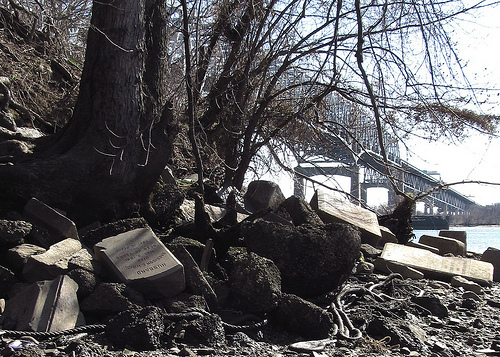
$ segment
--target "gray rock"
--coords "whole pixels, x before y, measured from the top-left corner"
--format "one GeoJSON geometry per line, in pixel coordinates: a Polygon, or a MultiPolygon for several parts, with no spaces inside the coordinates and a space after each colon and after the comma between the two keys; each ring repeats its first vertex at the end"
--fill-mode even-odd
{"type": "Polygon", "coordinates": [[[366,331],[368,335],[376,340],[379,340],[388,336],[390,337],[391,344],[409,348],[410,350],[421,351],[424,346],[423,342],[419,336],[413,332],[413,330],[407,321],[399,319],[393,319],[383,316],[381,316],[369,322],[366,331]]]}
{"type": "Polygon", "coordinates": [[[414,303],[426,309],[435,316],[442,318],[448,316],[448,311],[447,307],[443,305],[439,299],[435,297],[421,296],[419,297],[412,297],[411,300],[414,303]]]}
{"type": "Polygon", "coordinates": [[[76,293],[78,286],[72,279],[67,276],[63,275],[51,281],[41,281],[34,283],[7,301],[5,314],[3,314],[1,324],[6,329],[13,329],[34,331],[49,332],[59,331],[74,328],[77,322],[79,313],[79,307],[76,293]]]}
{"type": "Polygon", "coordinates": [[[95,229],[88,232],[81,237],[81,241],[88,247],[93,248],[95,244],[99,243],[101,241],[106,238],[120,234],[135,229],[147,227],[148,225],[145,219],[141,217],[142,218],[132,218],[120,220],[103,225],[95,229]]]}
{"type": "Polygon", "coordinates": [[[150,351],[159,349],[162,345],[165,332],[170,327],[165,325],[164,321],[165,313],[159,308],[150,306],[145,308],[138,307],[128,310],[123,311],[112,317],[106,324],[106,336],[112,343],[114,347],[121,348],[128,347],[140,351],[150,351]]]}
{"type": "Polygon", "coordinates": [[[298,196],[294,195],[286,199],[279,207],[280,211],[284,209],[290,217],[294,225],[297,226],[304,224],[319,225],[323,225],[324,223],[314,210],[313,211],[309,204],[304,200],[298,196]]]}
{"type": "Polygon", "coordinates": [[[276,308],[281,294],[281,279],[279,270],[271,260],[261,257],[254,253],[250,253],[245,256],[240,256],[234,264],[231,270],[230,277],[231,291],[234,297],[236,305],[243,310],[252,313],[266,313],[271,311],[276,308]]]}
{"type": "Polygon", "coordinates": [[[68,238],[51,246],[46,252],[40,254],[32,255],[28,258],[27,262],[23,269],[22,274],[26,281],[31,282],[42,280],[50,280],[60,275],[65,274],[68,270],[68,263],[72,256],[74,254],[82,249],[82,246],[79,240],[68,238]]]}
{"type": "Polygon", "coordinates": [[[16,221],[4,220],[0,220],[0,245],[9,246],[18,245],[24,243],[24,239],[30,232],[32,228],[32,224],[28,222],[20,220],[16,221]]]}
{"type": "Polygon", "coordinates": [[[296,294],[303,297],[314,296],[331,291],[339,285],[345,276],[351,272],[359,255],[360,241],[360,232],[352,226],[345,224],[330,224],[322,226],[315,226],[303,225],[298,227],[286,226],[276,223],[258,221],[253,224],[243,225],[242,232],[248,250],[273,261],[280,271],[282,279],[282,291],[296,294]]]}
{"type": "Polygon", "coordinates": [[[273,313],[273,323],[275,323],[285,330],[298,334],[306,338],[327,338],[333,330],[334,323],[332,314],[326,311],[318,306],[307,301],[293,294],[282,294],[278,307],[273,313]]]}
{"type": "Polygon", "coordinates": [[[77,269],[70,270],[67,275],[73,279],[78,285],[78,290],[77,295],[80,301],[88,297],[100,282],[97,276],[93,273],[87,270],[83,269],[77,269]]]}
{"type": "Polygon", "coordinates": [[[168,312],[173,313],[181,313],[190,310],[202,310],[207,311],[209,310],[208,305],[204,297],[199,295],[195,295],[183,292],[174,297],[168,298],[161,300],[162,305],[168,312]]]}
{"type": "Polygon", "coordinates": [[[481,262],[482,261],[488,262],[492,264],[494,268],[494,273],[493,280],[497,282],[500,282],[500,249],[490,247],[482,254],[481,258],[481,262]]]}
{"type": "Polygon", "coordinates": [[[82,312],[98,315],[111,315],[134,307],[135,306],[144,306],[148,305],[148,301],[138,292],[122,283],[102,283],[97,286],[87,298],[82,301],[81,306],[82,312]]]}
{"type": "Polygon", "coordinates": [[[451,238],[461,241],[465,245],[466,251],[467,249],[467,232],[463,230],[440,230],[439,232],[439,236],[451,238]]]}
{"type": "Polygon", "coordinates": [[[473,292],[477,294],[482,294],[482,287],[478,284],[460,276],[454,276],[451,280],[451,286],[458,287],[462,287],[464,290],[473,292]]]}
{"type": "Polygon", "coordinates": [[[367,262],[362,261],[358,263],[355,268],[355,274],[372,274],[374,270],[374,264],[367,262]]]}
{"type": "Polygon", "coordinates": [[[278,209],[280,205],[285,199],[285,198],[281,190],[277,184],[269,181],[261,180],[257,180],[251,182],[248,186],[247,190],[244,196],[245,200],[245,207],[251,212],[257,211],[262,209],[271,208],[273,211],[278,209]]]}
{"type": "Polygon", "coordinates": [[[16,284],[17,280],[14,273],[9,269],[5,267],[0,265],[0,297],[6,297],[10,289],[16,284]]]}
{"type": "Polygon", "coordinates": [[[70,270],[77,269],[81,269],[86,270],[94,274],[100,274],[102,270],[102,263],[95,259],[91,250],[87,248],[83,248],[72,255],[68,262],[68,269],[70,270]]]}
{"type": "Polygon", "coordinates": [[[189,344],[198,345],[202,345],[214,347],[224,345],[226,341],[225,333],[220,316],[213,314],[215,315],[207,315],[192,321],[184,327],[185,331],[184,341],[189,344]]]}
{"type": "Polygon", "coordinates": [[[47,249],[31,244],[22,244],[8,250],[7,254],[7,258],[8,262],[12,265],[15,270],[21,271],[25,265],[29,257],[33,255],[44,253],[47,249]]]}
{"type": "Polygon", "coordinates": [[[456,256],[465,256],[466,251],[464,243],[456,239],[439,236],[427,235],[422,235],[419,240],[419,243],[437,248],[439,249],[439,254],[442,255],[450,253],[456,256]]]}

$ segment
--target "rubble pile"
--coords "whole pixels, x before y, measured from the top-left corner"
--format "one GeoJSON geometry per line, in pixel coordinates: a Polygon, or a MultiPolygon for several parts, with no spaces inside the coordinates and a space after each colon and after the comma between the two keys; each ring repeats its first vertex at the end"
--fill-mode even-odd
{"type": "Polygon", "coordinates": [[[467,252],[464,231],[442,231],[439,236],[424,236],[418,241],[401,246],[387,228],[379,226],[376,216],[371,212],[321,192],[316,193],[310,205],[296,196],[285,199],[277,185],[266,181],[251,183],[244,196],[225,186],[203,207],[208,226],[199,226],[197,204],[178,191],[158,193],[152,200],[156,218],[131,218],[102,225],[98,222],[86,227],[78,227],[63,213],[33,197],[21,212],[9,212],[0,217],[0,350],[3,356],[240,356],[411,356],[500,355],[500,288],[499,284],[500,256],[498,250],[491,248],[481,257],[467,252]]]}

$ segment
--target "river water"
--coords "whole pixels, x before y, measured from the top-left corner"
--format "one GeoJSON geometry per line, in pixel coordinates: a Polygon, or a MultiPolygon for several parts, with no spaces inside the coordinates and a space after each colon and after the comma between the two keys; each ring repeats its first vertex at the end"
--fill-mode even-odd
{"type": "MultiPolygon", "coordinates": [[[[492,247],[500,249],[500,226],[476,226],[474,227],[450,227],[450,230],[459,230],[467,232],[467,250],[473,252],[479,253],[483,253],[488,247],[492,247]]],[[[416,237],[416,242],[423,234],[435,235],[439,235],[439,230],[414,230],[416,237]]]]}

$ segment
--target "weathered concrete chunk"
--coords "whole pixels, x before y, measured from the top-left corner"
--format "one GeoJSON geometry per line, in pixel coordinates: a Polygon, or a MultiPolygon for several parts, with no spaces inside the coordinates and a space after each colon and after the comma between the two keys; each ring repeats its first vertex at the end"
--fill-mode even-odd
{"type": "Polygon", "coordinates": [[[30,256],[43,253],[47,250],[36,245],[30,244],[22,244],[7,250],[7,259],[10,264],[17,270],[22,271],[23,268],[27,261],[30,256]]]}
{"type": "Polygon", "coordinates": [[[24,215],[27,219],[35,221],[33,223],[41,224],[60,234],[60,238],[70,238],[79,239],[77,228],[73,221],[51,207],[35,198],[29,200],[24,209],[24,215]]]}
{"type": "Polygon", "coordinates": [[[28,222],[20,220],[15,221],[7,220],[0,220],[0,244],[5,245],[10,245],[10,246],[23,243],[25,238],[30,232],[33,226],[28,222]]]}
{"type": "Polygon", "coordinates": [[[440,230],[439,232],[439,236],[451,238],[458,240],[464,244],[467,251],[467,232],[463,230],[440,230]]]}
{"type": "Polygon", "coordinates": [[[323,223],[321,219],[314,210],[313,211],[309,204],[299,197],[294,195],[286,199],[280,206],[280,210],[285,210],[292,220],[293,224],[296,226],[303,224],[323,225],[323,223]]]}
{"type": "Polygon", "coordinates": [[[439,249],[431,246],[416,242],[412,241],[411,241],[406,244],[406,245],[410,247],[422,249],[427,250],[435,254],[439,254],[439,249]]]}
{"type": "Polygon", "coordinates": [[[139,292],[123,283],[100,283],[90,294],[89,296],[82,301],[81,309],[84,313],[88,313],[96,315],[108,315],[112,314],[133,308],[135,306],[148,306],[148,301],[139,292]]]}
{"type": "Polygon", "coordinates": [[[376,247],[382,235],[376,214],[361,207],[355,205],[346,200],[342,200],[317,189],[312,199],[310,205],[318,214],[324,223],[347,223],[352,224],[361,230],[361,239],[362,243],[366,243],[376,247]]]}
{"type": "Polygon", "coordinates": [[[68,270],[68,262],[74,254],[82,249],[81,241],[72,238],[68,238],[51,246],[45,253],[33,255],[29,257],[25,266],[24,266],[22,274],[26,281],[31,282],[42,280],[50,280],[60,275],[65,274],[68,270]]]}
{"type": "Polygon", "coordinates": [[[379,242],[379,246],[383,247],[386,243],[398,243],[398,241],[395,235],[389,228],[382,226],[380,226],[381,236],[381,238],[379,242]]]}
{"type": "MultiPolygon", "coordinates": [[[[188,222],[194,222],[195,216],[195,201],[191,200],[184,200],[180,207],[179,207],[183,221],[188,222]]],[[[205,204],[204,208],[209,217],[211,222],[215,222],[221,220],[226,214],[227,210],[224,208],[207,204],[205,204]]],[[[249,216],[242,213],[237,213],[237,221],[239,222],[249,216]]]]}
{"type": "Polygon", "coordinates": [[[285,198],[279,186],[275,183],[269,181],[261,180],[257,180],[250,183],[244,196],[245,200],[245,208],[252,212],[257,211],[262,209],[271,208],[274,212],[279,206],[285,199],[285,198]]]}
{"type": "Polygon", "coordinates": [[[493,267],[490,263],[459,257],[443,257],[422,249],[405,246],[392,243],[387,243],[380,257],[388,261],[394,261],[411,267],[423,272],[426,277],[433,278],[446,278],[451,279],[452,276],[459,275],[482,284],[491,285],[493,278],[493,267]]]}
{"type": "Polygon", "coordinates": [[[76,326],[79,314],[79,307],[76,293],[79,286],[68,276],[63,275],[51,281],[41,281],[34,283],[7,301],[5,314],[1,316],[1,323],[4,329],[10,329],[49,332],[60,331],[73,328],[76,326]]]}
{"type": "Polygon", "coordinates": [[[457,239],[444,237],[431,235],[422,235],[419,240],[419,243],[434,247],[439,249],[439,254],[442,255],[450,253],[456,256],[464,256],[466,252],[465,244],[457,239]]]}
{"type": "Polygon", "coordinates": [[[494,268],[494,278],[493,276],[494,281],[500,281],[500,249],[489,247],[482,255],[481,257],[481,261],[488,262],[492,264],[494,268]]]}
{"type": "Polygon", "coordinates": [[[118,280],[131,286],[150,298],[157,298],[173,296],[184,290],[185,284],[184,269],[182,265],[157,237],[150,228],[140,228],[107,238],[94,246],[96,257],[107,265],[118,280]]]}
{"type": "Polygon", "coordinates": [[[408,278],[415,280],[424,279],[424,274],[416,269],[412,268],[400,263],[386,260],[382,258],[377,258],[374,264],[376,269],[382,272],[387,273],[397,273],[401,274],[403,278],[407,279],[408,278]]]}

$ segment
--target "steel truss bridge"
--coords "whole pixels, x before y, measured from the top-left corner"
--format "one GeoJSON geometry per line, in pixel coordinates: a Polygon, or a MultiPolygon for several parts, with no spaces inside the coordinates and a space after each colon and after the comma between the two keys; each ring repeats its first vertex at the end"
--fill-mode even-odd
{"type": "Polygon", "coordinates": [[[330,124],[330,127],[323,125],[321,130],[316,125],[307,135],[311,138],[297,147],[295,151],[301,153],[299,163],[295,168],[295,181],[294,194],[305,197],[305,180],[314,176],[346,176],[350,178],[351,184],[350,194],[354,200],[365,204],[367,200],[367,188],[380,187],[388,189],[388,205],[393,208],[397,203],[397,198],[388,177],[392,177],[392,181],[403,192],[417,194],[433,191],[421,200],[425,205],[425,214],[435,214],[434,208],[437,207],[438,213],[448,215],[460,214],[467,210],[470,206],[475,205],[474,201],[462,194],[450,188],[446,188],[445,183],[425,171],[421,170],[400,158],[398,142],[395,138],[385,133],[384,140],[389,161],[386,166],[380,154],[376,129],[370,121],[361,117],[357,122],[357,127],[348,133],[344,125],[337,126],[330,124]]]}

